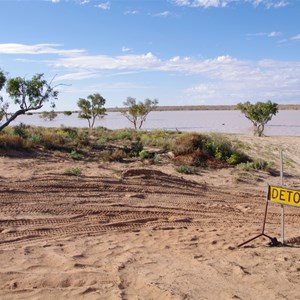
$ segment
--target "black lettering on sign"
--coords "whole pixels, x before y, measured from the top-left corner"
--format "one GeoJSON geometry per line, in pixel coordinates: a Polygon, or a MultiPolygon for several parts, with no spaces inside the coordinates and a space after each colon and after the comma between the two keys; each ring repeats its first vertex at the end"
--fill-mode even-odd
{"type": "Polygon", "coordinates": [[[272,197],[273,199],[278,197],[278,190],[273,188],[272,191],[272,197]]]}
{"type": "Polygon", "coordinates": [[[293,198],[294,202],[294,203],[298,204],[300,201],[300,193],[299,192],[295,192],[294,195],[294,200],[293,198]]]}
{"type": "Polygon", "coordinates": [[[290,191],[287,190],[288,196],[288,202],[290,202],[291,198],[291,194],[294,192],[290,191]]]}
{"type": "Polygon", "coordinates": [[[284,196],[285,191],[284,190],[280,190],[280,198],[278,198],[282,201],[285,201],[284,196]]]}

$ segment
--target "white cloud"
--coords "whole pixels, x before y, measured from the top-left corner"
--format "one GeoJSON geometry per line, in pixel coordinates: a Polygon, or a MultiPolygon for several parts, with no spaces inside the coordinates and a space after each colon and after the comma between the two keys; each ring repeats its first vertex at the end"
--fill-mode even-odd
{"type": "Polygon", "coordinates": [[[277,37],[282,35],[282,33],[280,32],[270,32],[268,35],[268,37],[277,37]]]}
{"type": "Polygon", "coordinates": [[[139,11],[135,10],[127,10],[129,11],[125,11],[124,14],[127,15],[134,15],[139,13],[139,11]]]}
{"type": "Polygon", "coordinates": [[[80,80],[97,77],[97,74],[93,72],[88,72],[89,71],[85,72],[78,72],[70,73],[55,77],[55,81],[64,81],[68,80],[72,81],[76,80],[80,80]]]}
{"type": "Polygon", "coordinates": [[[177,5],[181,6],[198,7],[208,8],[209,7],[225,7],[231,0],[174,0],[173,2],[177,5]]]}
{"type": "Polygon", "coordinates": [[[127,52],[132,50],[132,48],[130,48],[123,46],[122,48],[122,52],[127,52]]]}
{"type": "Polygon", "coordinates": [[[281,8],[286,6],[289,5],[289,1],[279,0],[227,0],[173,0],[172,2],[176,5],[180,6],[197,7],[201,7],[205,8],[214,7],[216,8],[221,7],[227,7],[229,4],[248,3],[252,4],[255,7],[262,5],[269,9],[272,8],[281,8]]]}
{"type": "Polygon", "coordinates": [[[54,64],[57,67],[89,69],[94,70],[119,70],[126,69],[130,70],[135,69],[149,69],[154,68],[159,63],[159,59],[155,57],[151,52],[146,54],[138,55],[126,55],[113,57],[104,55],[90,56],[82,56],[65,58],[57,60],[54,64]]]}
{"type": "Polygon", "coordinates": [[[300,42],[300,34],[297,35],[292,37],[292,40],[299,40],[300,42]]]}
{"type": "Polygon", "coordinates": [[[288,3],[290,2],[284,1],[280,1],[274,2],[268,1],[268,3],[266,5],[267,8],[278,8],[285,7],[290,4],[288,3]]]}
{"type": "Polygon", "coordinates": [[[262,36],[273,37],[277,37],[282,35],[282,33],[280,32],[272,31],[274,32],[265,33],[267,32],[262,32],[247,34],[247,36],[262,36]]]}
{"type": "Polygon", "coordinates": [[[101,3],[97,5],[95,5],[95,7],[105,10],[109,10],[111,6],[110,2],[103,2],[105,3],[101,3]]]}
{"type": "Polygon", "coordinates": [[[8,43],[6,44],[0,44],[0,54],[56,54],[64,56],[71,56],[80,54],[85,52],[85,50],[79,49],[70,49],[72,50],[59,49],[58,47],[63,46],[59,44],[39,44],[31,45],[12,43],[8,43]]]}
{"type": "Polygon", "coordinates": [[[79,4],[82,5],[84,5],[90,3],[90,0],[80,0],[79,4]]]}
{"type": "Polygon", "coordinates": [[[282,99],[294,99],[294,101],[300,98],[300,61],[282,61],[268,60],[254,61],[240,60],[227,55],[206,59],[196,59],[189,57],[184,57],[176,56],[167,60],[163,60],[151,53],[136,55],[108,56],[104,55],[90,56],[67,57],[56,60],[53,64],[56,68],[66,68],[72,70],[87,70],[92,73],[103,71],[116,71],[116,73],[129,72],[158,72],[175,73],[186,75],[191,75],[195,78],[200,78],[201,84],[192,86],[185,91],[197,99],[218,99],[218,97],[226,102],[231,101],[245,101],[245,94],[249,99],[262,100],[270,99],[274,101],[282,99]]]}
{"type": "Polygon", "coordinates": [[[52,3],[59,3],[61,1],[59,0],[51,0],[52,3]]]}
{"type": "Polygon", "coordinates": [[[171,15],[172,15],[172,13],[168,11],[163,11],[165,12],[158,13],[153,15],[153,16],[160,17],[167,17],[171,15]]]}

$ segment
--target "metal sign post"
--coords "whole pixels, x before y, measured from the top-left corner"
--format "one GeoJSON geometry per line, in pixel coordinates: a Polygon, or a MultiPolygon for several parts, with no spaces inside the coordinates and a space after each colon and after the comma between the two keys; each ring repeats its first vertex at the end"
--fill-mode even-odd
{"type": "MultiPolygon", "coordinates": [[[[285,205],[281,204],[281,231],[280,229],[281,235],[280,241],[283,245],[284,243],[284,206],[285,205]]],[[[283,185],[283,152],[284,151],[280,150],[280,183],[282,187],[283,185]]]]}
{"type": "Polygon", "coordinates": [[[268,189],[265,209],[263,223],[262,228],[262,232],[258,235],[238,245],[240,247],[262,236],[269,238],[274,245],[279,243],[276,239],[269,236],[265,234],[265,227],[267,216],[268,205],[269,201],[274,202],[280,203],[281,207],[281,229],[280,227],[281,234],[280,241],[283,246],[284,244],[284,205],[289,205],[300,206],[300,191],[295,190],[287,189],[283,187],[283,154],[281,149],[280,152],[280,187],[272,186],[268,185],[268,189]]]}

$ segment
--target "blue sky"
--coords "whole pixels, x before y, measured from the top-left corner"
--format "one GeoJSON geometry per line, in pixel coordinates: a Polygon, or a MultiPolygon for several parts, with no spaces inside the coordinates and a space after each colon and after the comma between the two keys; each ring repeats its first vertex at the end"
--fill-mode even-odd
{"type": "Polygon", "coordinates": [[[114,1],[86,0],[0,0],[0,29],[0,68],[9,73],[10,77],[19,76],[28,78],[37,73],[44,73],[46,78],[50,80],[54,77],[55,84],[67,84],[58,88],[60,92],[57,109],[61,110],[76,109],[77,99],[98,92],[107,100],[106,107],[121,107],[128,96],[143,100],[147,98],[157,98],[160,105],[207,105],[234,104],[248,100],[253,102],[270,100],[279,103],[300,103],[300,1],[282,0],[122,0],[114,1]]]}

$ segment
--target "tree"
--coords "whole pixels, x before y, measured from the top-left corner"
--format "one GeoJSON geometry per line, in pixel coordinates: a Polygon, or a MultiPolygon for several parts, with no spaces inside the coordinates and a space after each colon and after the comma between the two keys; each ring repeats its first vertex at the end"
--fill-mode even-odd
{"type": "Polygon", "coordinates": [[[96,118],[101,118],[105,115],[106,109],[103,107],[106,101],[99,93],[95,93],[97,94],[89,95],[86,99],[80,98],[77,103],[77,104],[80,109],[80,113],[79,111],[78,117],[83,119],[87,119],[89,127],[89,128],[93,128],[96,118]]]}
{"type": "Polygon", "coordinates": [[[271,120],[273,116],[277,114],[278,110],[278,104],[276,103],[272,103],[270,100],[266,102],[257,102],[256,104],[252,104],[248,101],[249,102],[241,103],[237,104],[237,109],[239,110],[253,123],[254,127],[254,134],[259,136],[259,137],[263,135],[264,127],[265,129],[265,124],[271,120]]]}
{"type": "Polygon", "coordinates": [[[0,125],[0,131],[4,129],[7,126],[20,115],[24,114],[29,111],[37,110],[43,107],[44,103],[51,101],[51,108],[54,108],[55,106],[54,100],[56,100],[59,92],[54,89],[58,86],[52,86],[52,81],[48,82],[44,78],[44,74],[35,74],[32,78],[28,80],[24,78],[19,77],[8,79],[0,69],[0,90],[6,85],[6,92],[8,95],[19,108],[16,112],[12,113],[8,113],[9,102],[4,102],[3,97],[0,96],[0,122],[4,117],[5,119],[4,123],[0,125]]]}
{"type": "Polygon", "coordinates": [[[127,107],[126,111],[121,111],[122,114],[133,124],[135,129],[141,129],[141,128],[147,117],[149,113],[157,107],[158,101],[157,99],[152,100],[148,99],[144,100],[144,102],[139,102],[137,103],[136,99],[131,97],[128,97],[126,101],[123,103],[125,107],[127,107]]]}

